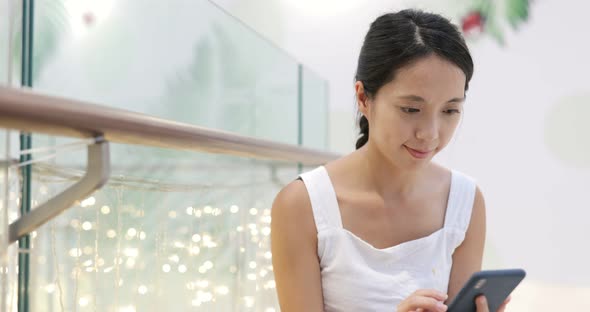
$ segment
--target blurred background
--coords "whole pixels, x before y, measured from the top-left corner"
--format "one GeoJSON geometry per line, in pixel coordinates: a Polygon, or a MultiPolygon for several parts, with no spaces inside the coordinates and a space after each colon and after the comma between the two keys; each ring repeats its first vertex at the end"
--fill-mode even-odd
{"type": "MultiPolygon", "coordinates": [[[[353,151],[357,133],[353,83],[358,54],[369,24],[381,14],[406,8],[419,8],[445,15],[463,30],[475,61],[475,74],[469,89],[462,121],[451,144],[434,160],[475,177],[486,198],[488,229],[483,269],[522,267],[529,275],[516,291],[507,311],[590,311],[590,247],[590,203],[587,194],[590,183],[590,71],[590,41],[583,34],[590,5],[586,1],[462,0],[367,1],[353,0],[175,0],[165,1],[67,0],[0,0],[0,84],[15,87],[28,84],[34,91],[116,107],[168,119],[299,146],[345,154],[353,151]],[[32,12],[33,26],[29,30],[22,18],[32,12]],[[29,53],[21,44],[28,39],[33,44],[29,53]]],[[[146,311],[166,309],[205,311],[278,311],[269,246],[270,205],[277,191],[306,168],[294,163],[281,163],[231,156],[112,144],[113,172],[107,186],[32,233],[29,245],[18,248],[2,239],[2,311],[146,311]],[[19,283],[25,276],[30,281],[24,292],[19,283]]],[[[4,236],[9,223],[15,220],[23,206],[20,184],[30,182],[31,210],[81,178],[85,165],[84,143],[79,140],[36,134],[30,136],[28,148],[56,146],[52,159],[35,161],[28,173],[15,165],[25,145],[19,132],[3,130],[0,136],[0,158],[4,164],[0,181],[0,227],[4,236]],[[65,153],[64,146],[83,146],[65,153]]]]}

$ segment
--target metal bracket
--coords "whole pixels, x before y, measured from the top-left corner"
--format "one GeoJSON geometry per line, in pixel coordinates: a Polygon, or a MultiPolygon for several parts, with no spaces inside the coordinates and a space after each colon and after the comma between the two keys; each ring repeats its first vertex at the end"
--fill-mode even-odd
{"type": "Polygon", "coordinates": [[[102,138],[96,138],[96,143],[88,146],[87,151],[87,167],[86,174],[75,184],[53,198],[33,209],[27,214],[10,224],[9,229],[9,243],[13,243],[21,237],[30,233],[45,223],[69,208],[78,201],[88,196],[101,187],[108,181],[110,174],[110,162],[109,143],[102,138]]]}

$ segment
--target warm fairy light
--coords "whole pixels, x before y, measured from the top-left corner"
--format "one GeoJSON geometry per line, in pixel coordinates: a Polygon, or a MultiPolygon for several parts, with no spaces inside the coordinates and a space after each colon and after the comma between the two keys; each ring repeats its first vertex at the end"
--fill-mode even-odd
{"type": "Polygon", "coordinates": [[[85,246],[84,248],[83,246],[83,254],[86,255],[90,255],[94,252],[93,248],[89,246],[85,246]]]}
{"type": "Polygon", "coordinates": [[[185,248],[185,244],[183,242],[175,241],[174,243],[174,247],[179,248],[185,248]]]}
{"type": "Polygon", "coordinates": [[[216,293],[222,295],[226,295],[230,292],[229,291],[228,287],[224,286],[218,286],[220,287],[216,287],[215,290],[216,293]]]}
{"type": "Polygon", "coordinates": [[[110,229],[106,232],[108,233],[106,234],[108,238],[115,238],[116,236],[116,231],[112,229],[110,229]]]}
{"type": "Polygon", "coordinates": [[[125,261],[125,265],[127,269],[132,269],[134,268],[136,263],[136,259],[134,258],[129,258],[125,261]]]}
{"type": "Polygon", "coordinates": [[[80,257],[82,254],[82,250],[78,248],[72,248],[71,250],[70,248],[69,255],[72,257],[80,257]]]}
{"type": "Polygon", "coordinates": [[[139,254],[139,252],[137,248],[126,248],[123,250],[123,254],[128,257],[137,257],[139,254]]]}
{"type": "Polygon", "coordinates": [[[130,237],[135,237],[137,234],[137,230],[134,228],[132,227],[127,230],[127,235],[130,237]]]}
{"type": "Polygon", "coordinates": [[[200,252],[200,248],[197,246],[193,246],[189,248],[189,253],[192,255],[198,255],[200,252]]]}
{"type": "Polygon", "coordinates": [[[86,221],[82,223],[82,229],[86,231],[88,231],[92,229],[92,224],[90,222],[86,221]]]}
{"type": "Polygon", "coordinates": [[[201,240],[201,236],[199,234],[196,234],[192,235],[192,241],[196,243],[200,242],[201,240]]]}
{"type": "MultiPolygon", "coordinates": [[[[222,296],[233,295],[225,300],[239,300],[242,306],[252,308],[257,301],[255,296],[234,297],[242,290],[234,290],[233,286],[218,284],[225,278],[236,279],[238,274],[255,283],[246,283],[257,289],[272,291],[276,286],[272,273],[272,266],[269,262],[272,258],[269,242],[271,216],[270,209],[256,208],[246,209],[247,214],[228,215],[232,223],[225,223],[225,218],[213,218],[228,213],[237,214],[241,211],[238,205],[232,204],[228,210],[217,208],[211,204],[198,209],[190,205],[168,211],[168,218],[189,222],[189,226],[175,224],[168,228],[155,228],[138,219],[133,223],[116,219],[112,221],[94,220],[96,212],[106,216],[114,211],[109,205],[101,205],[99,210],[87,216],[81,214],[69,221],[69,226],[78,231],[95,231],[96,235],[105,233],[109,239],[120,237],[118,241],[106,241],[106,244],[87,241],[89,234],[78,235],[77,248],[68,249],[69,256],[77,259],[69,261],[68,273],[73,279],[92,278],[113,278],[119,287],[123,287],[124,278],[127,286],[138,295],[158,292],[158,286],[144,280],[142,274],[150,270],[149,263],[144,258],[156,256],[163,273],[177,272],[191,279],[189,282],[181,280],[180,287],[191,293],[193,297],[188,298],[188,304],[198,307],[210,302],[214,303],[222,296]],[[219,245],[228,248],[236,248],[240,252],[239,257],[223,261],[219,260],[224,251],[205,250],[219,245]],[[145,240],[148,235],[156,241],[156,250],[147,249],[143,244],[133,239],[145,240]],[[191,280],[197,277],[205,278],[210,270],[215,270],[214,275],[220,280],[210,281],[205,279],[191,280]],[[198,218],[203,217],[202,223],[198,219],[182,218],[184,214],[198,218]],[[194,267],[195,261],[202,261],[200,266],[194,267]],[[232,226],[220,229],[221,223],[232,226]],[[239,225],[233,223],[236,217],[240,220],[239,225]],[[203,261],[203,257],[217,260],[217,262],[210,260],[203,261]],[[198,229],[199,233],[191,232],[191,229],[198,229]],[[105,268],[105,263],[112,264],[105,268]],[[116,246],[116,250],[108,249],[116,246]],[[132,223],[136,227],[129,227],[132,223]]],[[[124,209],[112,218],[129,215],[133,218],[145,217],[140,210],[133,208],[132,210],[124,209]]],[[[92,305],[96,295],[79,296],[77,304],[81,307],[92,305]]],[[[58,291],[56,283],[48,283],[40,289],[48,294],[53,294],[58,291]]],[[[128,302],[114,311],[131,312],[136,311],[137,307],[128,302]]],[[[96,198],[88,197],[79,204],[84,207],[96,206],[96,198]]],[[[275,307],[257,307],[257,311],[261,309],[266,312],[276,312],[275,307]]],[[[49,262],[43,256],[38,256],[37,260],[41,265],[49,262]]],[[[116,207],[133,207],[119,202],[116,207]]],[[[206,305],[207,309],[215,309],[214,305],[206,305]]]]}
{"type": "Polygon", "coordinates": [[[274,280],[271,280],[266,283],[265,282],[264,288],[267,289],[274,289],[276,286],[276,284],[274,280]]]}
{"type": "Polygon", "coordinates": [[[96,203],[96,199],[93,197],[89,197],[81,202],[81,206],[83,207],[87,207],[92,206],[96,203]]]}
{"type": "Polygon", "coordinates": [[[207,280],[200,280],[195,283],[196,285],[197,286],[201,288],[207,288],[209,285],[209,281],[207,280]]]}
{"type": "Polygon", "coordinates": [[[106,215],[110,213],[110,207],[105,205],[101,207],[101,213],[106,215]]]}
{"type": "Polygon", "coordinates": [[[81,297],[78,301],[79,305],[82,307],[84,307],[88,305],[89,301],[89,299],[88,298],[84,296],[85,297],[81,297]]]}
{"type": "Polygon", "coordinates": [[[254,297],[250,296],[247,296],[243,297],[243,299],[245,303],[246,307],[251,307],[253,306],[255,302],[254,297]]]}
{"type": "Polygon", "coordinates": [[[271,232],[271,231],[270,227],[263,227],[261,231],[264,236],[269,236],[271,232]]]}
{"type": "Polygon", "coordinates": [[[197,300],[199,300],[201,302],[207,302],[211,301],[213,297],[211,293],[199,290],[198,292],[197,290],[197,300]]]}
{"type": "Polygon", "coordinates": [[[55,291],[56,287],[55,284],[52,283],[45,286],[45,291],[50,294],[51,294],[55,291]]]}

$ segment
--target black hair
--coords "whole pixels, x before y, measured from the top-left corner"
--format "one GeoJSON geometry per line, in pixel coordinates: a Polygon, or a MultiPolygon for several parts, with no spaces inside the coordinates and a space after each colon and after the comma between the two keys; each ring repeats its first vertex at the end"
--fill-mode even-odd
{"type": "MultiPolygon", "coordinates": [[[[461,32],[448,19],[437,14],[411,9],[385,14],[375,19],[365,37],[359,56],[355,80],[362,82],[365,93],[369,98],[374,97],[381,87],[394,79],[396,71],[414,61],[435,54],[459,67],[466,76],[465,91],[467,91],[469,82],[473,74],[473,62],[469,51],[461,32]]],[[[360,133],[356,145],[356,150],[368,142],[369,130],[369,124],[367,118],[359,113],[359,123],[360,133]]]]}

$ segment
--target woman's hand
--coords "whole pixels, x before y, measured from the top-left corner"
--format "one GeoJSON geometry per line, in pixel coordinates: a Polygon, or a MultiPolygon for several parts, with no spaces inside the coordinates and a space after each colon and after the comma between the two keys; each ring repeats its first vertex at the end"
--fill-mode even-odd
{"type": "Polygon", "coordinates": [[[447,295],[436,290],[430,289],[422,289],[416,291],[400,303],[397,307],[397,312],[445,312],[448,307],[444,303],[448,296],[447,295]]]}
{"type": "MultiPolygon", "coordinates": [[[[486,300],[485,296],[481,295],[482,296],[477,297],[475,301],[477,310],[475,311],[480,312],[490,312],[488,308],[487,300],[486,300]]],[[[497,312],[504,312],[506,307],[508,303],[511,299],[510,295],[498,309],[497,312]]]]}

